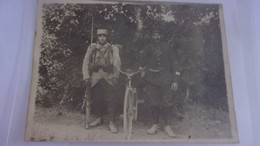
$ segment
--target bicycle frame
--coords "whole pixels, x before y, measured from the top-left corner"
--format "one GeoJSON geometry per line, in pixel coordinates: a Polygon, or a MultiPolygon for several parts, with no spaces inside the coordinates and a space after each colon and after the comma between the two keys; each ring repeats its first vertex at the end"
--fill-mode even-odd
{"type": "Polygon", "coordinates": [[[126,85],[126,90],[124,100],[124,135],[126,140],[130,140],[131,139],[132,131],[132,121],[135,120],[136,122],[137,118],[137,109],[138,103],[141,101],[138,101],[136,96],[133,94],[136,93],[135,87],[134,89],[132,86],[132,77],[137,74],[142,70],[140,68],[138,71],[131,73],[122,71],[116,68],[119,72],[127,76],[128,80],[127,84],[126,85]]]}

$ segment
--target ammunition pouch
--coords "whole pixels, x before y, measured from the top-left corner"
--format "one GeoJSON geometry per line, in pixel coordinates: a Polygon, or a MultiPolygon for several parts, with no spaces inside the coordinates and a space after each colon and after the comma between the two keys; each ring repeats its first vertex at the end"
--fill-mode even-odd
{"type": "Polygon", "coordinates": [[[94,65],[92,69],[93,71],[94,72],[98,72],[100,68],[100,66],[99,65],[95,65],[95,67],[94,65]]]}
{"type": "Polygon", "coordinates": [[[89,67],[89,69],[91,73],[96,72],[98,72],[100,68],[100,66],[98,65],[90,64],[89,67]]]}
{"type": "Polygon", "coordinates": [[[102,68],[104,72],[111,73],[112,73],[114,69],[112,64],[105,64],[102,68]]]}
{"type": "Polygon", "coordinates": [[[98,65],[90,64],[89,68],[91,73],[96,72],[100,71],[99,70],[99,69],[103,69],[104,72],[111,73],[113,72],[114,68],[112,64],[108,64],[102,65],[104,66],[98,65]]]}

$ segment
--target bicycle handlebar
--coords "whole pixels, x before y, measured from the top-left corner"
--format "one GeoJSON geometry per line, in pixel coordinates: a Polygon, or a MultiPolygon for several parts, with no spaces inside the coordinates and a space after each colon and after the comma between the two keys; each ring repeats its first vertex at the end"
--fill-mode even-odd
{"type": "Polygon", "coordinates": [[[133,76],[134,75],[139,73],[142,69],[138,69],[138,71],[129,73],[130,72],[126,72],[122,71],[119,69],[115,67],[115,69],[116,69],[121,73],[127,76],[128,78],[133,76]]]}

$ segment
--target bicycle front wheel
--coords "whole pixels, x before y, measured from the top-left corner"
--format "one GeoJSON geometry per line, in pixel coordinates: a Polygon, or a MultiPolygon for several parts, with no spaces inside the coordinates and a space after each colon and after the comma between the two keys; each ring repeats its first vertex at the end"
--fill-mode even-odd
{"type": "Polygon", "coordinates": [[[132,135],[132,129],[133,115],[134,117],[133,113],[133,109],[134,103],[133,93],[131,89],[127,88],[126,91],[124,101],[124,136],[126,140],[130,140],[132,135]]]}

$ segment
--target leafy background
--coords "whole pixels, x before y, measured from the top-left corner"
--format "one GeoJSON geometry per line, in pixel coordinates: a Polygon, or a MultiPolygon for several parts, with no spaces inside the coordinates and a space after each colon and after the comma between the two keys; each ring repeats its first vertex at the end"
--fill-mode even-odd
{"type": "MultiPolygon", "coordinates": [[[[110,42],[119,46],[123,70],[130,68],[134,69],[138,68],[139,52],[149,42],[150,38],[151,30],[160,27],[160,31],[164,34],[163,38],[171,47],[175,53],[175,59],[182,73],[180,84],[180,90],[176,96],[178,100],[176,102],[180,107],[180,112],[185,104],[192,105],[201,105],[220,110],[228,111],[227,98],[222,50],[222,46],[219,19],[218,5],[198,5],[194,4],[184,5],[180,4],[176,5],[166,4],[134,5],[122,4],[45,4],[43,8],[42,24],[43,28],[42,42],[40,47],[41,51],[38,86],[36,102],[38,106],[51,107],[59,105],[59,101],[64,101],[69,105],[71,109],[77,109],[82,103],[82,99],[84,91],[82,80],[82,62],[88,46],[91,42],[91,30],[92,18],[94,18],[94,42],[96,37],[95,32],[97,28],[107,28],[110,30],[109,39],[110,42]],[[184,97],[188,88],[190,92],[189,98],[184,97]]],[[[121,76],[118,96],[123,96],[124,88],[125,78],[121,76]]]]}

